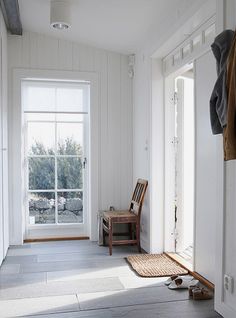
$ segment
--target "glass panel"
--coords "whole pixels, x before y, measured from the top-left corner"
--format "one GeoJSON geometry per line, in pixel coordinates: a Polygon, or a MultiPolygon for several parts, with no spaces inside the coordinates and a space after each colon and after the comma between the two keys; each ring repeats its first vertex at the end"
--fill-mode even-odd
{"type": "Polygon", "coordinates": [[[181,51],[179,50],[174,56],[174,64],[176,65],[181,59],[181,51]]]}
{"type": "Polygon", "coordinates": [[[57,158],[57,163],[58,183],[58,189],[82,189],[83,187],[83,178],[82,163],[82,159],[80,158],[57,158]]]}
{"type": "Polygon", "coordinates": [[[46,192],[42,193],[40,192],[36,192],[38,193],[29,193],[29,223],[30,225],[37,224],[51,224],[55,223],[55,193],[46,192]]]}
{"type": "Polygon", "coordinates": [[[201,45],[202,38],[201,35],[197,35],[193,40],[193,48],[195,49],[201,45]]]}
{"type": "Polygon", "coordinates": [[[25,89],[23,92],[23,102],[24,110],[27,111],[27,110],[32,111],[36,111],[40,110],[41,111],[55,111],[55,89],[54,87],[50,87],[44,86],[40,87],[40,84],[37,88],[37,84],[32,83],[28,85],[25,83],[25,89]]]}
{"type": "Polygon", "coordinates": [[[83,124],[77,123],[58,123],[57,126],[57,147],[58,147],[57,151],[59,155],[75,155],[82,156],[83,142],[83,124]]]}
{"type": "Polygon", "coordinates": [[[29,158],[28,162],[29,170],[29,189],[32,190],[41,190],[54,189],[55,185],[55,159],[53,158],[29,158]]]}
{"type": "Polygon", "coordinates": [[[45,81],[24,81],[22,84],[23,105],[24,111],[42,111],[73,112],[86,111],[88,110],[89,94],[89,85],[87,84],[66,83],[45,81]]]}
{"type": "Polygon", "coordinates": [[[83,192],[81,191],[79,192],[58,192],[58,223],[83,223],[83,192]]]}
{"type": "Polygon", "coordinates": [[[206,34],[204,34],[205,36],[205,42],[207,42],[214,38],[215,36],[216,31],[215,30],[215,24],[212,25],[206,29],[204,33],[206,34]]]}
{"type": "Polygon", "coordinates": [[[26,113],[26,120],[29,121],[54,121],[55,119],[55,114],[53,113],[26,113]]]}
{"type": "Polygon", "coordinates": [[[80,122],[84,121],[84,116],[86,115],[82,114],[56,114],[56,119],[57,121],[70,122],[80,122]]]}
{"type": "Polygon", "coordinates": [[[57,107],[57,111],[67,111],[68,108],[69,110],[70,111],[83,111],[83,90],[79,88],[58,88],[56,89],[57,107]]]}
{"type": "Polygon", "coordinates": [[[191,44],[190,43],[188,44],[184,47],[183,48],[183,56],[184,58],[190,54],[191,52],[191,44]]]}
{"type": "Polygon", "coordinates": [[[35,123],[29,122],[28,125],[28,143],[27,141],[28,149],[28,154],[31,155],[53,155],[55,151],[55,124],[53,123],[41,123],[43,122],[38,123],[34,122],[35,123]]]}

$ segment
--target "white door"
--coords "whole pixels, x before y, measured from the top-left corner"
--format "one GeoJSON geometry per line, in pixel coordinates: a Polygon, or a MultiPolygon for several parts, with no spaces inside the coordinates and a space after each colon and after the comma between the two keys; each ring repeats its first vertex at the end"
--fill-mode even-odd
{"type": "MultiPolygon", "coordinates": [[[[25,207],[26,239],[34,238],[65,237],[69,237],[88,236],[87,189],[87,172],[88,114],[85,112],[81,112],[77,106],[86,101],[86,88],[73,84],[64,86],[63,83],[43,84],[26,84],[26,91],[25,104],[39,92],[45,99],[42,98],[36,101],[38,111],[26,110],[24,116],[25,177],[25,207]],[[40,105],[44,106],[47,103],[57,104],[55,112],[41,110],[40,105]],[[60,112],[58,108],[65,110],[70,110],[70,104],[78,111],[68,112],[64,111],[60,112]],[[35,91],[32,95],[32,90],[35,91]]],[[[34,101],[28,104],[31,108],[34,101]]]]}

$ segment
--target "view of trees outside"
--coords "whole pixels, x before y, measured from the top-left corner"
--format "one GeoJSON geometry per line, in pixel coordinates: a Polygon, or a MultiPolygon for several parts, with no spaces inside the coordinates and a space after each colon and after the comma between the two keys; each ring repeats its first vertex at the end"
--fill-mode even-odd
{"type": "Polygon", "coordinates": [[[58,223],[83,223],[83,191],[67,191],[65,190],[83,189],[82,148],[80,144],[72,137],[59,140],[57,147],[57,155],[55,156],[55,152],[53,148],[47,147],[41,142],[34,141],[29,150],[28,166],[29,178],[29,190],[38,190],[37,192],[29,192],[29,206],[30,224],[52,224],[56,222],[55,213],[57,205],[58,217],[58,223]],[[56,184],[57,186],[57,191],[53,192],[52,190],[56,190],[56,184]],[[43,193],[39,190],[44,190],[43,193]],[[47,193],[45,190],[50,190],[47,193]],[[45,156],[43,157],[36,157],[38,156],[45,156]]]}

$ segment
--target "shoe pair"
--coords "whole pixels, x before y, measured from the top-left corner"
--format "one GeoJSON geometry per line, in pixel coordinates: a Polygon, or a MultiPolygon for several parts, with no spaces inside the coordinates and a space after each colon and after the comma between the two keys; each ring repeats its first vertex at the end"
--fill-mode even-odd
{"type": "Polygon", "coordinates": [[[190,287],[194,287],[198,286],[199,282],[199,281],[194,279],[193,277],[188,275],[184,276],[172,275],[174,276],[169,277],[165,283],[166,286],[168,286],[168,288],[173,290],[180,289],[187,289],[190,287]]]}
{"type": "Polygon", "coordinates": [[[190,286],[189,289],[189,297],[192,298],[194,299],[192,300],[208,300],[213,298],[213,293],[206,289],[207,288],[202,287],[202,288],[198,286],[190,286]]]}

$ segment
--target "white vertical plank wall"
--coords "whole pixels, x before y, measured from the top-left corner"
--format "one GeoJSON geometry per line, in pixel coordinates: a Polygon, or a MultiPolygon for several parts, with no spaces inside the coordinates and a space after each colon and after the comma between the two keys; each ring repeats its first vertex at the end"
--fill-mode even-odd
{"type": "Polygon", "coordinates": [[[197,59],[195,63],[195,124],[196,128],[195,157],[196,166],[195,175],[195,236],[195,271],[199,273],[210,281],[215,283],[216,253],[216,213],[221,199],[217,192],[218,187],[217,182],[217,176],[219,173],[219,168],[217,163],[218,145],[216,136],[212,135],[209,116],[209,101],[216,78],[216,72],[215,61],[211,51],[209,51],[197,59]]]}
{"type": "Polygon", "coordinates": [[[7,55],[7,32],[3,17],[0,11],[0,33],[1,49],[0,60],[1,64],[0,71],[0,193],[0,257],[0,265],[2,260],[6,255],[9,244],[9,228],[8,217],[9,213],[8,208],[8,133],[7,118],[8,114],[7,99],[7,55]]]}
{"type": "MultiPolygon", "coordinates": [[[[133,132],[132,123],[132,81],[128,76],[128,57],[124,55],[103,50],[31,32],[24,32],[23,36],[8,36],[9,56],[8,62],[9,72],[9,98],[10,112],[14,112],[12,104],[12,74],[14,68],[75,71],[97,72],[99,79],[99,100],[100,118],[99,129],[100,133],[99,144],[99,209],[107,209],[110,205],[122,209],[127,207],[132,191],[132,136],[133,132]]],[[[9,133],[10,147],[12,146],[11,137],[11,130],[9,127],[9,133]]],[[[10,209],[10,217],[14,218],[14,211],[10,209]]],[[[11,186],[13,182],[13,176],[10,176],[11,186]]],[[[15,236],[11,231],[11,239],[15,236]]],[[[11,128],[11,118],[9,122],[11,128]]]]}

